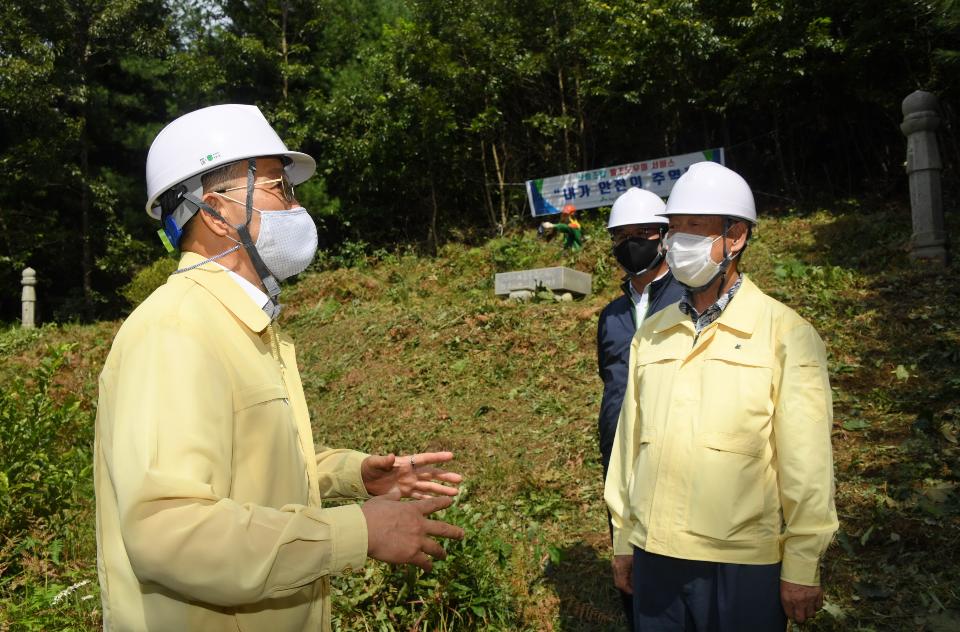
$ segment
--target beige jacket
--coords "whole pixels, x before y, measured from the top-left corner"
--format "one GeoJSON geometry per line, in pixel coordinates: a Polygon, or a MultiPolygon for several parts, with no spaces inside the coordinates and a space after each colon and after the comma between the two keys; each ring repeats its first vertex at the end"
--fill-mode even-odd
{"type": "MultiPolygon", "coordinates": [[[[224,269],[209,264],[171,278],[132,313],[117,335],[100,376],[94,466],[97,513],[98,566],[106,630],[300,631],[330,629],[329,576],[363,566],[367,550],[366,524],[358,505],[322,509],[322,497],[366,497],[359,466],[365,454],[344,450],[314,450],[311,427],[291,340],[283,336],[224,269]]],[[[179,263],[182,269],[203,259],[187,252],[179,263]]]]}
{"type": "Polygon", "coordinates": [[[674,305],[647,319],[632,342],[627,386],[606,481],[605,498],[612,515],[615,554],[630,554],[632,545],[653,553],[677,558],[745,564],[771,564],[782,560],[781,579],[804,585],[818,585],[820,561],[838,526],[834,497],[834,477],[831,442],[832,408],[825,347],[814,329],[792,310],[764,294],[746,277],[741,287],[717,321],[706,327],[697,338],[691,318],[674,305]]]}

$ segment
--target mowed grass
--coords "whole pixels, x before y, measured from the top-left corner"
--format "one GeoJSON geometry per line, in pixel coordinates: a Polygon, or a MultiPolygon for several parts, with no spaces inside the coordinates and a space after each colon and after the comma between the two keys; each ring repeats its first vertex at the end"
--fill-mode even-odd
{"type": "MultiPolygon", "coordinates": [[[[589,240],[581,254],[564,253],[556,243],[537,242],[532,231],[495,239],[478,248],[450,243],[435,259],[381,251],[346,268],[310,273],[285,290],[281,326],[297,340],[302,375],[318,444],[383,453],[448,449],[457,453],[454,468],[467,476],[463,498],[446,516],[465,525],[469,537],[432,576],[371,565],[366,574],[340,579],[334,617],[343,630],[619,630],[623,623],[609,570],[609,550],[596,431],[601,385],[596,373],[595,336],[598,312],[620,291],[600,219],[586,218],[589,240]],[[596,292],[582,301],[514,303],[493,297],[493,276],[496,271],[561,264],[593,273],[596,292]]],[[[958,622],[960,507],[956,487],[960,474],[960,331],[955,314],[960,302],[956,263],[945,269],[907,260],[910,214],[901,208],[849,206],[825,211],[764,216],[744,259],[744,269],[765,289],[813,322],[828,346],[835,407],[834,444],[841,529],[824,566],[828,608],[806,630],[889,630],[956,629],[958,622]]],[[[70,526],[53,556],[51,527],[38,523],[29,535],[35,543],[23,548],[23,534],[3,544],[5,552],[21,545],[17,574],[0,579],[0,626],[4,629],[94,629],[99,623],[89,474],[76,481],[88,500],[70,515],[70,526]],[[53,594],[85,579],[92,581],[52,606],[53,594]]],[[[0,376],[25,373],[41,359],[47,346],[75,342],[53,394],[77,393],[92,423],[97,375],[118,322],[89,326],[46,326],[35,334],[7,331],[0,376]]]]}

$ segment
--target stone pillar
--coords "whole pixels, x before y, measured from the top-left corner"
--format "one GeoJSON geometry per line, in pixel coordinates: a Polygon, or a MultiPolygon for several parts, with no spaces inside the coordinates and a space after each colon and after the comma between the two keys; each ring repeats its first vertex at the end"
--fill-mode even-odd
{"type": "Polygon", "coordinates": [[[22,278],[22,328],[35,328],[35,315],[36,293],[35,289],[36,281],[36,271],[30,267],[23,269],[22,278]]]}
{"type": "Polygon", "coordinates": [[[941,186],[941,173],[942,165],[939,154],[936,133],[941,121],[938,100],[934,94],[918,90],[906,97],[902,104],[904,118],[901,129],[907,138],[906,170],[908,174],[913,226],[910,255],[911,259],[931,259],[946,265],[948,258],[948,247],[943,214],[941,186]]]}

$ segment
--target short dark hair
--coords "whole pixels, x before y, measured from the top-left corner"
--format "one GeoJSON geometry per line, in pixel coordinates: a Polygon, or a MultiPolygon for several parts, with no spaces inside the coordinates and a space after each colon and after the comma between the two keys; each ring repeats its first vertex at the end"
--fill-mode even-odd
{"type": "Polygon", "coordinates": [[[219,167],[202,175],[201,180],[204,192],[215,191],[231,180],[245,176],[247,169],[247,161],[240,161],[219,167]]]}

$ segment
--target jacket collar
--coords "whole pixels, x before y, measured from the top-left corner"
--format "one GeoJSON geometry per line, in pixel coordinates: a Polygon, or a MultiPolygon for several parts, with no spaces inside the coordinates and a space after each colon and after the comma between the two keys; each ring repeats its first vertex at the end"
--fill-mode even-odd
{"type": "MultiPolygon", "coordinates": [[[[660,277],[655,279],[648,284],[650,291],[651,297],[656,296],[669,282],[672,277],[672,274],[669,269],[660,277]]],[[[624,295],[631,299],[632,276],[628,273],[622,280],[620,287],[624,295]]]]}
{"type": "Polygon", "coordinates": [[[758,299],[764,295],[746,275],[741,274],[742,283],[736,294],[716,321],[730,329],[736,330],[748,335],[752,333],[758,318],[759,308],[758,299]]]}
{"type": "MultiPolygon", "coordinates": [[[[226,269],[211,262],[207,262],[191,270],[185,272],[181,274],[202,286],[212,294],[249,329],[258,333],[262,332],[270,323],[270,319],[264,312],[261,307],[257,306],[239,284],[231,278],[226,269]]],[[[177,269],[185,268],[204,262],[204,257],[196,253],[184,251],[182,255],[177,269]]]]}
{"type": "MultiPolygon", "coordinates": [[[[724,310],[716,322],[726,327],[749,335],[753,332],[759,313],[757,300],[764,295],[757,287],[745,274],[741,274],[742,281],[741,286],[733,298],[724,310]]],[[[660,311],[651,319],[654,333],[660,333],[684,323],[689,324],[692,332],[693,328],[690,316],[682,312],[676,304],[668,308],[660,311]]]]}

